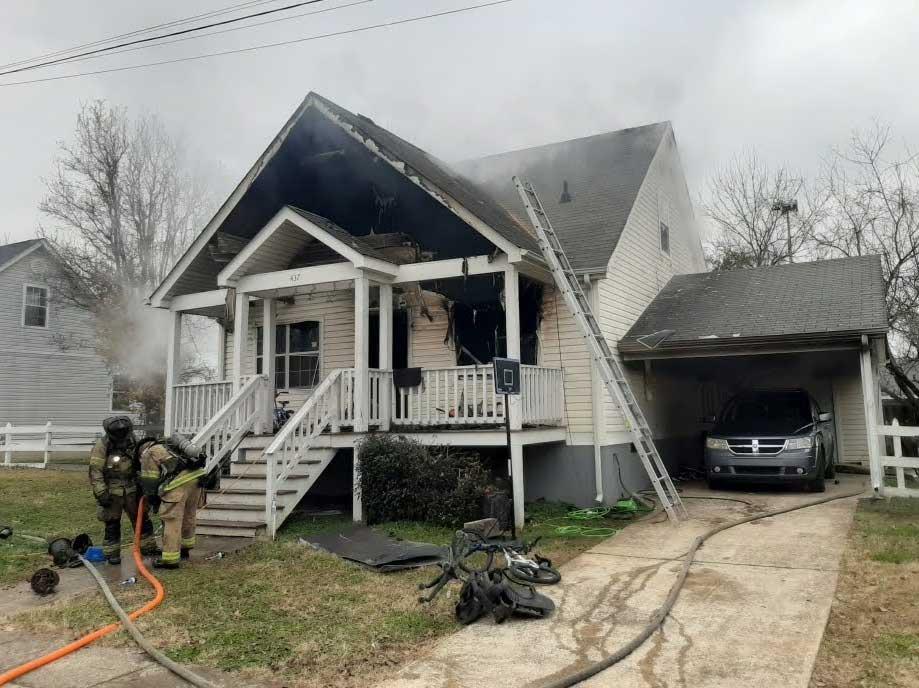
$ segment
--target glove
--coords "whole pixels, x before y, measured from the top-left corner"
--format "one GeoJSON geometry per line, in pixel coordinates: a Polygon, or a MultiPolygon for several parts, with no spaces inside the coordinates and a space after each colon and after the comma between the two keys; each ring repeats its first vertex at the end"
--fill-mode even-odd
{"type": "Polygon", "coordinates": [[[107,490],[96,495],[96,500],[99,506],[105,508],[111,506],[113,502],[112,494],[107,490]]]}
{"type": "Polygon", "coordinates": [[[146,498],[149,506],[149,511],[153,513],[158,513],[162,501],[160,496],[155,495],[146,498]]]}

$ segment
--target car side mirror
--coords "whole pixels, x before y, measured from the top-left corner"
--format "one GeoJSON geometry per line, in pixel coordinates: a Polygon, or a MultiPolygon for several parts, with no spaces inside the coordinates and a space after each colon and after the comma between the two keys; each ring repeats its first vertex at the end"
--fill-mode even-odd
{"type": "Polygon", "coordinates": [[[712,415],[707,415],[709,416],[704,416],[700,418],[700,422],[703,423],[714,424],[716,421],[716,416],[712,415]]]}
{"type": "Polygon", "coordinates": [[[822,412],[818,414],[818,422],[825,422],[832,421],[833,417],[832,413],[826,412],[822,412]]]}

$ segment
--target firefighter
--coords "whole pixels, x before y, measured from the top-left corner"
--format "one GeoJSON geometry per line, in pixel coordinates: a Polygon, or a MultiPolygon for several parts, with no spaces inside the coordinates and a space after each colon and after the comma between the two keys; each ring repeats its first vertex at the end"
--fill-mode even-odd
{"type": "MultiPolygon", "coordinates": [[[[126,512],[133,527],[136,523],[139,499],[137,494],[138,468],[135,458],[136,440],[133,431],[133,422],[126,416],[113,416],[103,422],[104,436],[98,440],[91,452],[89,462],[89,477],[93,494],[98,505],[98,517],[105,525],[103,552],[109,564],[118,565],[121,561],[121,515],[126,512]]],[[[142,515],[141,537],[141,550],[145,555],[158,553],[151,520],[146,511],[142,515]]]]}
{"type": "Polygon", "coordinates": [[[201,496],[200,480],[205,474],[206,455],[201,449],[180,435],[173,435],[165,440],[149,439],[142,440],[138,447],[141,486],[154,511],[158,513],[164,528],[162,554],[153,564],[155,568],[172,569],[179,568],[180,560],[187,559],[195,543],[196,514],[201,496]]]}

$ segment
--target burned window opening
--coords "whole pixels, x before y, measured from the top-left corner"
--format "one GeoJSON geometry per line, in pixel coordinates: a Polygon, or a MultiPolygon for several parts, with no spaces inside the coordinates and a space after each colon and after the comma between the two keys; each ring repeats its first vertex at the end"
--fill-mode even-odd
{"type": "MultiPolygon", "coordinates": [[[[470,276],[424,283],[424,289],[444,296],[443,307],[447,314],[448,322],[444,343],[449,344],[456,353],[456,365],[490,364],[495,357],[506,356],[506,314],[504,304],[502,280],[496,280],[494,275],[470,276]]],[[[534,365],[538,363],[538,331],[542,319],[543,301],[543,285],[520,276],[520,347],[522,363],[534,365]]]]}

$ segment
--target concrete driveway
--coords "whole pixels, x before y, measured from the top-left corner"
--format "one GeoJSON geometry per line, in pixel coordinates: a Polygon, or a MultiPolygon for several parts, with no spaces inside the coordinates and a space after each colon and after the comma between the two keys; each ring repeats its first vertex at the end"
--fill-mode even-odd
{"type": "MultiPolygon", "coordinates": [[[[674,610],[662,630],[624,661],[586,682],[584,686],[712,688],[747,686],[784,688],[807,687],[834,595],[839,563],[857,500],[847,499],[744,525],[716,535],[702,548],[674,610]]],[[[680,567],[678,559],[696,536],[716,524],[814,499],[809,493],[715,492],[691,488],[685,494],[739,498],[751,503],[687,499],[691,520],[676,529],[665,521],[637,523],[566,564],[561,585],[543,589],[559,605],[556,614],[548,620],[515,620],[500,626],[483,620],[435,644],[430,652],[378,686],[382,688],[489,688],[495,685],[540,686],[600,658],[633,638],[663,601],[680,567]]],[[[840,485],[828,485],[828,494],[854,491],[863,486],[862,476],[843,476],[840,485]]]]}

